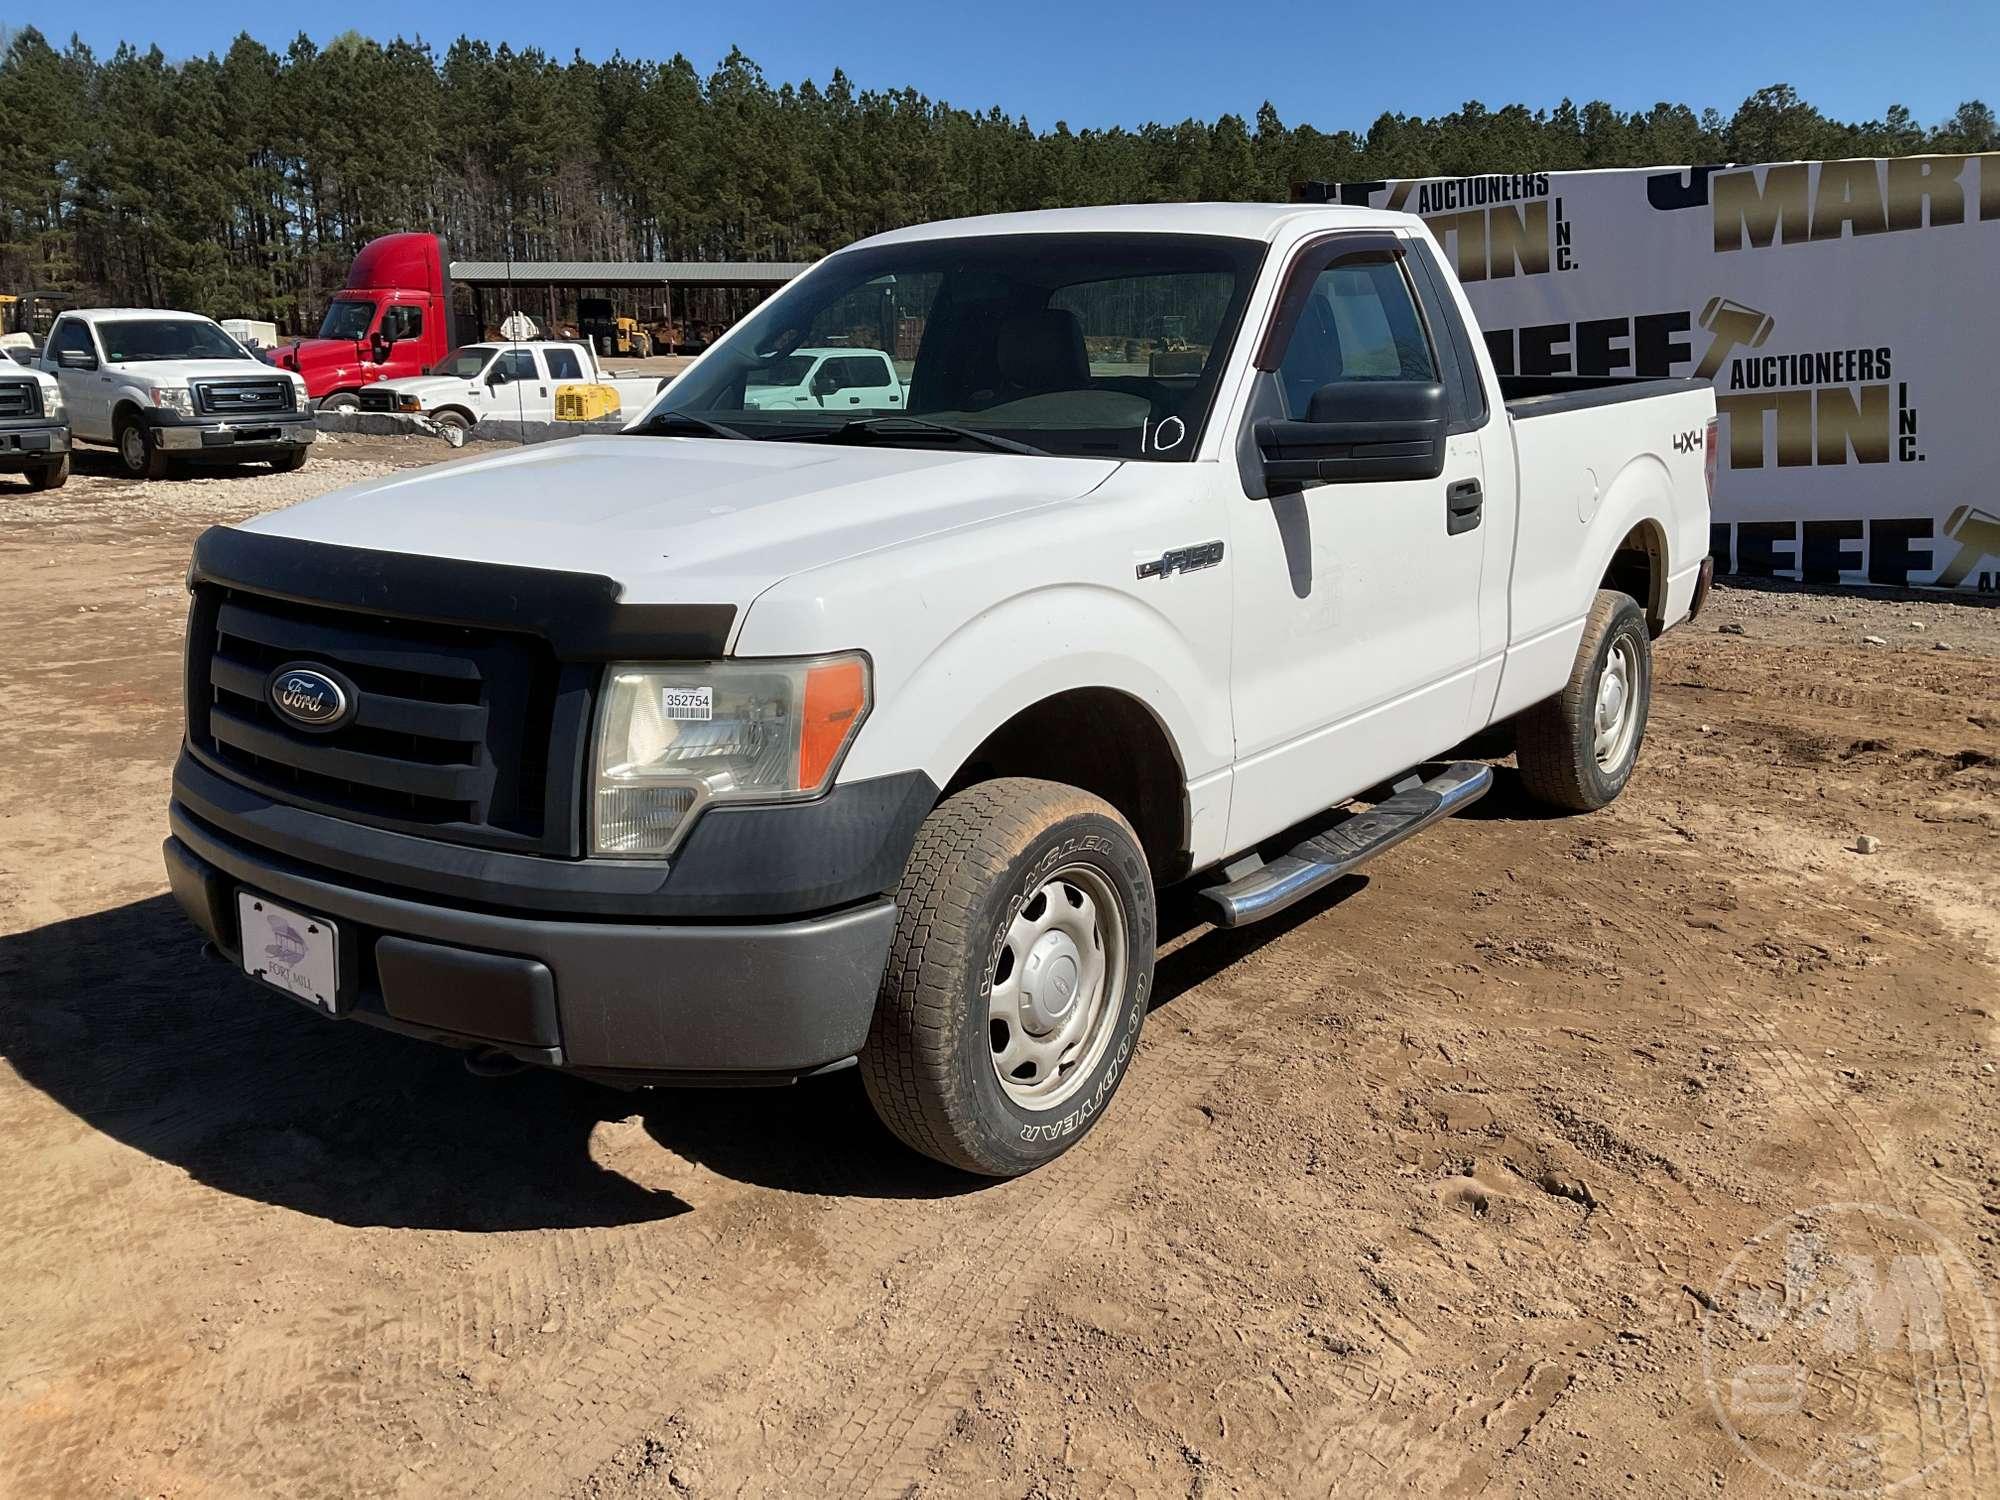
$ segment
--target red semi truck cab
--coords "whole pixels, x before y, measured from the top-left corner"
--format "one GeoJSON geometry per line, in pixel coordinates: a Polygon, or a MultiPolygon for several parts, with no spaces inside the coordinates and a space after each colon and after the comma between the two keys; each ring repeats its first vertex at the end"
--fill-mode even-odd
{"type": "Polygon", "coordinates": [[[361,389],[375,382],[423,374],[453,349],[449,261],[440,235],[409,231],[380,237],[366,244],[355,257],[345,288],[331,299],[317,336],[277,348],[270,357],[278,366],[297,371],[306,382],[308,396],[318,401],[322,409],[353,408],[361,389]]]}

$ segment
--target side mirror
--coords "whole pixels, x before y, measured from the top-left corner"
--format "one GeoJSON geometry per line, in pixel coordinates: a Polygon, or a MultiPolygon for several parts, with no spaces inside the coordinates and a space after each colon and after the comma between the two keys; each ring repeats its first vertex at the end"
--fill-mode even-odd
{"type": "Polygon", "coordinates": [[[1254,434],[1266,479],[1274,490],[1293,489],[1304,484],[1435,478],[1443,472],[1448,421],[1443,384],[1418,381],[1344,381],[1320,387],[1311,398],[1306,421],[1267,419],[1256,422],[1254,434]]]}
{"type": "Polygon", "coordinates": [[[814,375],[811,384],[811,394],[821,397],[831,394],[840,388],[837,376],[831,369],[824,367],[814,375]]]}
{"type": "Polygon", "coordinates": [[[497,387],[511,382],[512,376],[505,365],[497,365],[487,377],[486,382],[490,387],[497,387]]]}
{"type": "Polygon", "coordinates": [[[377,330],[370,338],[371,353],[376,363],[387,363],[395,338],[385,330],[377,330]]]}
{"type": "Polygon", "coordinates": [[[96,370],[100,363],[94,354],[83,350],[66,349],[58,352],[57,361],[59,368],[78,370],[96,370]]]}

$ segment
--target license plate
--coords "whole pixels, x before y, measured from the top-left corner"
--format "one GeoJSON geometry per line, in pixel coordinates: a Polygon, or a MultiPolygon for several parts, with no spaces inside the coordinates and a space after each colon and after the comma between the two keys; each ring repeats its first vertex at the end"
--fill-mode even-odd
{"type": "Polygon", "coordinates": [[[242,961],[245,972],[330,1014],[337,1010],[337,951],[335,926],[325,919],[301,913],[246,891],[238,892],[242,961]]]}

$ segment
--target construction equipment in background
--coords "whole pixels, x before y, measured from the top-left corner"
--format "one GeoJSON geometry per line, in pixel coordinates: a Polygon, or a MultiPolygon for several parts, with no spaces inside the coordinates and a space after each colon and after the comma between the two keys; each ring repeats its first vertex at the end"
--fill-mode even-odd
{"type": "Polygon", "coordinates": [[[40,348],[57,314],[75,299],[71,293],[39,289],[21,293],[0,293],[0,348],[40,348]]]}
{"type": "Polygon", "coordinates": [[[613,386],[594,383],[565,383],[557,386],[554,395],[554,420],[582,422],[603,420],[618,415],[622,405],[620,392],[613,386]]]}
{"type": "Polygon", "coordinates": [[[599,355],[620,355],[643,358],[651,356],[655,342],[638,319],[618,314],[609,298],[579,298],[578,303],[578,328],[581,336],[589,341],[599,355]]]}

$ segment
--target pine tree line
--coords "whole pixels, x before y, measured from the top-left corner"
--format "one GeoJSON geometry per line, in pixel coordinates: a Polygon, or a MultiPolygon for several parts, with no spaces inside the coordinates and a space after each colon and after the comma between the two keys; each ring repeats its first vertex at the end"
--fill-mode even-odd
{"type": "Polygon", "coordinates": [[[1285,200],[1293,183],[1634,165],[1977,151],[2000,147],[1993,111],[1975,101],[1928,129],[1898,105],[1865,124],[1830,120],[1782,84],[1756,93],[1728,117],[1667,103],[1627,114],[1600,102],[1541,110],[1471,104],[1435,119],[1385,113],[1363,133],[1284,125],[1268,102],[1255,116],[1098,130],[1037,129],[997,108],[976,114],[907,90],[860,91],[838,70],[827,83],[773,84],[738,50],[706,78],[685,58],[592,62],[460,37],[440,55],[420,40],[379,43],[349,32],[321,49],[302,35],[280,54],[243,35],[224,53],[175,62],[125,43],[104,59],[76,40],[60,50],[31,28],[0,39],[0,290],[57,286],[102,301],[276,318],[285,329],[309,328],[360,244],[393,229],[432,228],[469,259],[809,259],[863,235],[922,220],[1053,205],[1188,199],[1285,200]]]}

